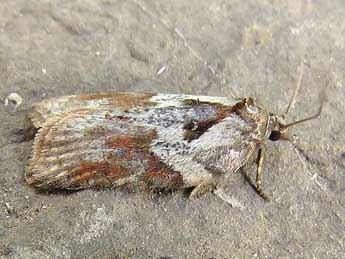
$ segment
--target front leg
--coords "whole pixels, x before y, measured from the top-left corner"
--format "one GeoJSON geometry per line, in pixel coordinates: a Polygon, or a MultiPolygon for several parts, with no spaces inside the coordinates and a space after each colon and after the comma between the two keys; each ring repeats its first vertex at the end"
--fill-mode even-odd
{"type": "Polygon", "coordinates": [[[200,183],[200,184],[196,186],[190,194],[189,196],[189,200],[193,201],[200,198],[201,197],[211,192],[215,189],[215,185],[212,183],[200,183]]]}
{"type": "Polygon", "coordinates": [[[268,201],[269,201],[269,198],[262,189],[261,185],[262,169],[264,154],[264,147],[261,147],[258,152],[257,161],[256,159],[257,167],[256,184],[256,189],[259,195],[264,199],[268,201]]]}

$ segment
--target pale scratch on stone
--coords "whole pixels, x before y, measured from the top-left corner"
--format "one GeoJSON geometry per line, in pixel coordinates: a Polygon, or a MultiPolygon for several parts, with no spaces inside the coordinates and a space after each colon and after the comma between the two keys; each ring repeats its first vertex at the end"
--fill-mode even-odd
{"type": "MultiPolygon", "coordinates": [[[[215,74],[215,70],[208,64],[208,62],[203,59],[199,54],[186,40],[183,34],[176,28],[174,28],[174,32],[183,43],[185,47],[189,50],[191,54],[205,65],[210,71],[213,75],[215,74]]],[[[136,0],[133,0],[134,3],[145,13],[153,19],[156,20],[158,20],[163,27],[169,31],[171,31],[172,30],[166,21],[165,21],[151,12],[143,5],[136,0]]]]}
{"type": "Polygon", "coordinates": [[[312,181],[315,182],[318,187],[328,195],[329,195],[327,188],[325,184],[320,183],[319,178],[320,180],[320,176],[316,173],[313,174],[310,170],[310,167],[306,164],[304,155],[302,154],[298,148],[294,145],[293,144],[293,149],[298,156],[306,171],[312,181]]]}
{"type": "Polygon", "coordinates": [[[157,76],[161,75],[166,69],[168,67],[164,65],[159,69],[158,70],[156,73],[157,76]]]}
{"type": "Polygon", "coordinates": [[[244,210],[245,208],[238,200],[233,197],[229,196],[227,193],[226,194],[222,188],[218,188],[213,191],[213,192],[215,195],[227,203],[232,207],[235,207],[241,209],[239,210],[244,210]]]}

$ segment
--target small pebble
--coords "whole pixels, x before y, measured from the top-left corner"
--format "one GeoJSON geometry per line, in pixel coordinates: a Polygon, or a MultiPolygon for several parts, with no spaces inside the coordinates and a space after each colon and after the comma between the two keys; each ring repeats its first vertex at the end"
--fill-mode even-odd
{"type": "Polygon", "coordinates": [[[9,94],[7,98],[5,100],[4,104],[5,106],[12,105],[15,107],[17,107],[21,105],[23,101],[22,97],[18,94],[16,93],[13,93],[9,94]]]}

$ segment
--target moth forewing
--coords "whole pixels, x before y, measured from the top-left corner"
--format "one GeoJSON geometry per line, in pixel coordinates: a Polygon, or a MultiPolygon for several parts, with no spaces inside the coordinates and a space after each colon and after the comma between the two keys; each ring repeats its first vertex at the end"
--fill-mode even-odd
{"type": "Polygon", "coordinates": [[[49,190],[54,189],[66,189],[99,188],[121,186],[132,189],[163,188],[183,188],[214,181],[214,175],[200,163],[194,160],[195,154],[191,153],[192,140],[186,138],[186,123],[200,125],[206,122],[210,122],[208,128],[204,128],[199,134],[203,134],[224,119],[229,109],[235,104],[234,100],[221,97],[179,95],[122,93],[103,93],[90,95],[68,96],[50,99],[35,104],[30,115],[34,125],[39,130],[35,138],[33,151],[26,176],[27,180],[31,185],[49,190]]]}

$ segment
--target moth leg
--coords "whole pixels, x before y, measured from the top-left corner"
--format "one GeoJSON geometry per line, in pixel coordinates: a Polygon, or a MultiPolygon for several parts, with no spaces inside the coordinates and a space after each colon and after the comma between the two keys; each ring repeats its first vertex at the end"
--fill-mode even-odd
{"type": "Polygon", "coordinates": [[[215,185],[210,183],[202,183],[198,185],[197,185],[190,194],[189,196],[189,200],[193,201],[200,198],[208,193],[212,192],[215,188],[215,185]]]}
{"type": "Polygon", "coordinates": [[[256,159],[257,167],[256,184],[256,189],[258,193],[263,199],[268,200],[269,200],[269,196],[262,190],[261,183],[262,173],[262,169],[264,154],[264,148],[260,148],[258,152],[257,161],[256,159]]]}

